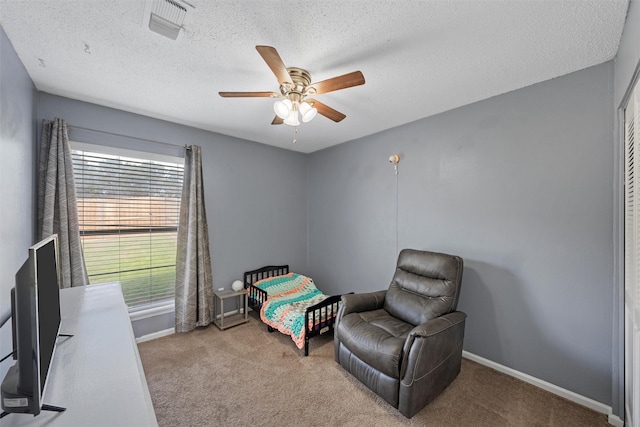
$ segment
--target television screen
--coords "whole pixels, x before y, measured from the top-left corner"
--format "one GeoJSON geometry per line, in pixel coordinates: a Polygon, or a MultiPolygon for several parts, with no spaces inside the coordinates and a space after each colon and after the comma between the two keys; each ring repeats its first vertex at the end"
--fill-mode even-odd
{"type": "Polygon", "coordinates": [[[17,360],[16,365],[10,368],[2,383],[2,408],[7,414],[11,412],[37,414],[43,409],[43,397],[46,388],[49,369],[52,362],[61,320],[60,310],[59,275],[57,252],[57,235],[52,235],[29,248],[29,257],[16,274],[12,308],[12,317],[15,348],[14,356],[17,360]]]}
{"type": "Polygon", "coordinates": [[[34,253],[36,268],[36,284],[37,292],[39,341],[40,353],[40,392],[44,393],[47,376],[53,355],[61,321],[60,310],[59,281],[57,262],[56,239],[50,239],[30,248],[34,253]]]}

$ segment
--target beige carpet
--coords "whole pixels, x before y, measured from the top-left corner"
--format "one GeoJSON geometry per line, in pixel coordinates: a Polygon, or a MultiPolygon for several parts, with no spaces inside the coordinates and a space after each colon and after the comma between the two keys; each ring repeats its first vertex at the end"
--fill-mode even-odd
{"type": "Polygon", "coordinates": [[[221,331],[213,325],[187,333],[177,334],[139,344],[139,349],[159,426],[439,426],[607,426],[607,417],[491,369],[464,359],[460,375],[440,396],[411,419],[407,419],[348,374],[334,361],[332,335],[328,334],[311,340],[311,354],[306,358],[289,337],[276,332],[270,334],[257,318],[251,316],[249,323],[221,331]]]}

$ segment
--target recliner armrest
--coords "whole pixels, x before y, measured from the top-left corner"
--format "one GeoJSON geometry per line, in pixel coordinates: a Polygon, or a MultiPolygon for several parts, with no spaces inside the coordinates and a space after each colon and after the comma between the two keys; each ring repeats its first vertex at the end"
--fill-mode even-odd
{"type": "Polygon", "coordinates": [[[417,336],[428,337],[441,332],[453,325],[466,318],[466,314],[460,311],[456,311],[441,316],[423,324],[417,326],[409,332],[409,336],[417,336]]]}
{"type": "Polygon", "coordinates": [[[341,301],[342,301],[340,313],[341,316],[354,312],[361,312],[374,310],[382,308],[387,290],[374,292],[357,294],[350,294],[342,295],[341,301]]]}
{"type": "Polygon", "coordinates": [[[403,348],[403,358],[401,368],[400,378],[403,379],[408,367],[415,366],[417,358],[429,357],[433,362],[426,365],[436,365],[440,359],[444,357],[461,345],[464,334],[464,324],[467,316],[464,312],[456,311],[444,315],[413,328],[408,335],[403,348]],[[421,344],[428,347],[427,355],[425,354],[421,355],[413,349],[414,345],[418,341],[422,341],[421,344]]]}
{"type": "Polygon", "coordinates": [[[334,325],[334,357],[336,362],[340,363],[339,357],[340,349],[340,325],[342,317],[350,313],[357,312],[361,312],[374,310],[382,308],[383,306],[387,290],[374,292],[357,294],[348,294],[342,295],[340,304],[334,325]]]}
{"type": "Polygon", "coordinates": [[[462,312],[452,312],[429,321],[415,327],[408,335],[404,346],[400,370],[400,381],[398,401],[398,410],[407,417],[411,417],[440,394],[460,373],[466,314],[462,312]]]}

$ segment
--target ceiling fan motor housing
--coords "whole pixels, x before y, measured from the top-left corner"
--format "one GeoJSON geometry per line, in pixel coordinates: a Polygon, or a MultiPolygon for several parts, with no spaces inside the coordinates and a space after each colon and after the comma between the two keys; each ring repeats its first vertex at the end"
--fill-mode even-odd
{"type": "Polygon", "coordinates": [[[283,96],[287,97],[291,94],[296,94],[302,97],[311,94],[315,92],[312,88],[307,88],[311,83],[311,77],[310,73],[306,70],[300,68],[294,67],[289,67],[287,70],[295,86],[291,87],[287,84],[281,85],[280,89],[283,96]]]}

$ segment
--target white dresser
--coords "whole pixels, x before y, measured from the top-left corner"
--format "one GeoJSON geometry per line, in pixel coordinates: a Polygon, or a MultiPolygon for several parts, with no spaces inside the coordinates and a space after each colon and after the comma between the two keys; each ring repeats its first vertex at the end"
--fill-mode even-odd
{"type": "Polygon", "coordinates": [[[157,422],[126,306],[119,283],[109,283],[61,290],[61,311],[62,317],[60,333],[74,335],[70,338],[59,337],[51,367],[44,399],[45,404],[65,407],[66,411],[60,413],[43,411],[36,417],[26,414],[9,414],[0,421],[0,426],[110,426],[156,426],[157,422]]]}

